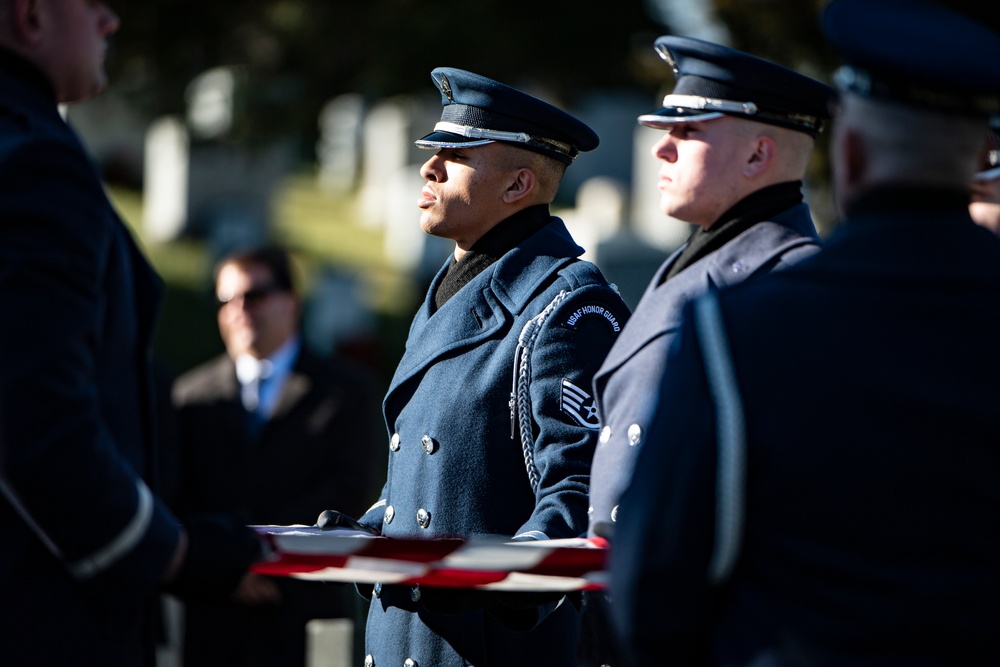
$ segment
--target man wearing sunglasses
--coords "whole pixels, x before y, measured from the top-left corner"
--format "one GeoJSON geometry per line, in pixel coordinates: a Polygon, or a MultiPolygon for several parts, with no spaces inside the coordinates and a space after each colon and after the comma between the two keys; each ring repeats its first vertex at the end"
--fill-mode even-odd
{"type": "MultiPolygon", "coordinates": [[[[218,262],[214,289],[224,353],[179,377],[173,390],[178,429],[178,512],[184,514],[209,510],[238,513],[247,524],[308,524],[326,507],[342,507],[359,514],[366,507],[375,488],[375,430],[378,403],[367,375],[342,361],[325,360],[304,345],[300,332],[301,302],[294,285],[292,259],[283,248],[263,247],[237,251],[218,262]]],[[[305,624],[312,618],[353,618],[358,601],[353,588],[247,575],[230,603],[185,606],[184,663],[188,667],[223,664],[248,664],[299,667],[305,663],[305,624]]]]}

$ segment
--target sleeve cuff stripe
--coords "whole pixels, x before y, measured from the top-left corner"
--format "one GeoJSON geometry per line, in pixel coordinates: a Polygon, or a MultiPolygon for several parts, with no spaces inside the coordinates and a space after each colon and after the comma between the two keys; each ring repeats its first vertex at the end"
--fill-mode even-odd
{"type": "Polygon", "coordinates": [[[69,565],[69,569],[73,575],[82,580],[89,579],[110,567],[117,561],[133,550],[143,538],[151,524],[154,505],[152,495],[148,487],[141,481],[137,481],[138,498],[136,511],[132,519],[117,536],[103,547],[90,555],[69,565]]]}

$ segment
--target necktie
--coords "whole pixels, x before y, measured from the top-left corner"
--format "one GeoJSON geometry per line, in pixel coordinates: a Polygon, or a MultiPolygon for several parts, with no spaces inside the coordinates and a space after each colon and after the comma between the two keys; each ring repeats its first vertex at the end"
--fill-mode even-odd
{"type": "Polygon", "coordinates": [[[255,439],[259,434],[266,421],[266,417],[260,405],[260,393],[261,385],[266,382],[266,378],[259,378],[247,384],[243,387],[244,397],[244,404],[247,408],[248,416],[248,431],[250,436],[255,439]]]}
{"type": "Polygon", "coordinates": [[[261,404],[261,400],[266,383],[269,381],[270,369],[269,365],[261,364],[260,373],[242,385],[241,392],[241,399],[248,414],[248,430],[251,437],[256,438],[267,419],[265,412],[261,404]]]}

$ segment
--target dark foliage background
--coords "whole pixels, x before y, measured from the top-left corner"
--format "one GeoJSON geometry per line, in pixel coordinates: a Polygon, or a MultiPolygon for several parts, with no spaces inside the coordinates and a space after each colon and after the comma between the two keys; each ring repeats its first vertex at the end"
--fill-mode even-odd
{"type": "MultiPolygon", "coordinates": [[[[215,66],[241,66],[253,83],[242,101],[252,112],[242,135],[252,138],[277,132],[301,132],[310,143],[317,115],[325,100],[344,92],[362,93],[368,99],[429,91],[429,72],[437,65],[470,69],[514,85],[542,87],[566,106],[587,90],[632,88],[648,93],[651,100],[674,81],[651,47],[654,38],[672,29],[655,19],[648,0],[584,0],[573,2],[537,0],[528,3],[440,0],[112,0],[123,22],[109,66],[115,86],[149,116],[183,111],[186,86],[200,73],[215,66]]],[[[815,16],[822,0],[715,0],[717,14],[732,34],[732,46],[796,67],[802,67],[823,79],[832,60],[824,48],[815,16]]]]}

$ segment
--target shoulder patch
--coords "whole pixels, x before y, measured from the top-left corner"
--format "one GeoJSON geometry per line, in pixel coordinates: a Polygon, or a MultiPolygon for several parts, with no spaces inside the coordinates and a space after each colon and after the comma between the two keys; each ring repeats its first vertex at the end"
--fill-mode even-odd
{"type": "Polygon", "coordinates": [[[593,398],[588,392],[576,385],[567,378],[563,378],[562,382],[560,408],[565,413],[571,416],[581,425],[587,428],[596,430],[600,424],[595,402],[593,398]]]}
{"type": "Polygon", "coordinates": [[[602,305],[598,303],[589,303],[581,306],[568,315],[561,324],[568,329],[576,329],[580,322],[586,319],[593,318],[599,318],[606,322],[615,334],[620,333],[621,327],[618,319],[613,312],[602,305]]]}

